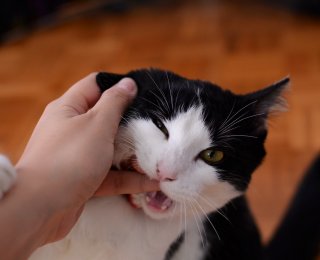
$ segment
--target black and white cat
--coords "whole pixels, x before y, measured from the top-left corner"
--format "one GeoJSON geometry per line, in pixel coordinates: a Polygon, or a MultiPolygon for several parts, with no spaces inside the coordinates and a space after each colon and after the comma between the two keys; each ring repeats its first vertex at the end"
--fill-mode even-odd
{"type": "Polygon", "coordinates": [[[259,235],[244,196],[253,172],[262,161],[265,155],[264,142],[267,135],[267,118],[270,113],[282,110],[285,104],[282,95],[289,82],[288,77],[260,91],[245,95],[238,95],[205,81],[190,80],[167,71],[146,69],[131,72],[125,75],[103,73],[97,74],[97,82],[102,91],[112,86],[124,77],[132,77],[138,85],[138,95],[123,117],[115,143],[115,154],[113,164],[117,169],[132,169],[160,181],[161,191],[94,199],[87,204],[83,213],[78,222],[69,235],[61,241],[44,246],[35,252],[31,259],[78,259],[147,260],[182,260],[261,259],[262,248],[259,235]]]}

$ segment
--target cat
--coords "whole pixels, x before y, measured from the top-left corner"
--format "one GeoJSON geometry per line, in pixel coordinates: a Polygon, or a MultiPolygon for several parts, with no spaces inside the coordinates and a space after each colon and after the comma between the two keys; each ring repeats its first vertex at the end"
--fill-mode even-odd
{"type": "Polygon", "coordinates": [[[97,75],[97,83],[102,92],[109,88],[125,77],[133,78],[139,87],[137,96],[124,115],[116,137],[113,164],[116,169],[134,170],[160,181],[160,191],[92,199],[85,207],[83,214],[68,236],[62,240],[39,248],[29,259],[101,259],[124,260],[187,260],[262,259],[263,249],[258,231],[244,195],[254,171],[261,163],[266,154],[264,144],[268,130],[267,120],[270,114],[284,110],[286,104],[283,94],[289,83],[289,77],[261,90],[240,96],[206,81],[187,79],[171,72],[155,69],[140,69],[122,75],[102,72],[97,75]]]}

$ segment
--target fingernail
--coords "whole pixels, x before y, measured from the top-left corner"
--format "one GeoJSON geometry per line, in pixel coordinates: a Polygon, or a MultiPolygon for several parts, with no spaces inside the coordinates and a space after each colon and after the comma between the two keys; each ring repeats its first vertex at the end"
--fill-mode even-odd
{"type": "Polygon", "coordinates": [[[126,91],[131,95],[135,95],[136,93],[137,87],[135,82],[130,78],[123,78],[123,79],[119,81],[116,85],[116,87],[118,87],[125,90],[126,91]]]}

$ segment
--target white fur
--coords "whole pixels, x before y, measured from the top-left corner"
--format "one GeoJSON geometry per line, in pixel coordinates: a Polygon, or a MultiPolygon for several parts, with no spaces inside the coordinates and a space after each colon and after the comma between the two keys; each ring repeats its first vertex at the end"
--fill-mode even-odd
{"type": "Polygon", "coordinates": [[[157,213],[149,209],[145,201],[142,201],[142,209],[134,209],[122,196],[94,199],[87,204],[82,215],[70,234],[63,240],[39,249],[30,259],[78,259],[147,260],[163,260],[170,245],[184,231],[186,235],[183,244],[173,259],[180,260],[195,260],[200,259],[204,251],[199,246],[204,238],[202,234],[203,228],[202,220],[205,219],[205,214],[213,211],[221,207],[240,194],[229,183],[220,181],[216,170],[196,157],[202,150],[215,145],[211,143],[209,132],[203,122],[202,107],[193,107],[186,112],[178,114],[174,119],[164,122],[169,134],[169,139],[149,120],[141,119],[133,119],[125,126],[120,128],[116,141],[114,164],[120,168],[120,162],[135,155],[142,170],[152,179],[157,179],[157,167],[161,167],[175,176],[175,181],[163,181],[160,186],[162,191],[175,202],[168,212],[157,213]]]}
{"type": "Polygon", "coordinates": [[[14,168],[8,158],[2,155],[0,155],[0,199],[2,198],[7,191],[11,188],[15,181],[16,177],[16,172],[14,168]]]}

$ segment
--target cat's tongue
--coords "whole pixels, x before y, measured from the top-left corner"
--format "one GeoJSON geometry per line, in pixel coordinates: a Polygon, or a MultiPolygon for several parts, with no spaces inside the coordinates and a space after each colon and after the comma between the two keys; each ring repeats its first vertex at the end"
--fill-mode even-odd
{"type": "Polygon", "coordinates": [[[172,200],[166,196],[163,192],[159,191],[155,192],[147,192],[146,195],[146,201],[148,206],[157,211],[166,211],[172,204],[172,200]]]}

